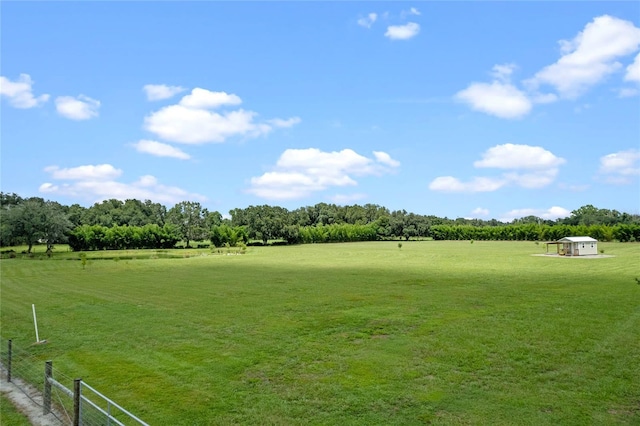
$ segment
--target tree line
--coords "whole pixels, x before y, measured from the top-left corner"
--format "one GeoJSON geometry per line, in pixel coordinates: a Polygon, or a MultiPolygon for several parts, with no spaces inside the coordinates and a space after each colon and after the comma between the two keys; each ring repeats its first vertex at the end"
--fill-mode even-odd
{"type": "Polygon", "coordinates": [[[182,240],[188,248],[195,241],[209,241],[216,247],[257,242],[265,245],[277,239],[290,244],[365,241],[392,239],[431,238],[435,240],[522,240],[543,241],[554,240],[571,235],[587,235],[602,241],[640,241],[640,216],[586,205],[572,211],[569,217],[553,221],[533,216],[524,217],[506,223],[493,219],[489,220],[441,217],[411,213],[404,210],[391,211],[385,207],[373,204],[341,206],[333,204],[323,203],[291,210],[276,206],[263,205],[232,209],[227,217],[216,211],[210,211],[197,202],[183,201],[170,208],[147,200],[128,199],[124,201],[111,199],[86,207],[75,204],[67,206],[37,197],[23,198],[16,194],[0,193],[0,246],[27,244],[29,253],[35,243],[47,244],[49,250],[55,243],[68,243],[73,250],[127,249],[144,248],[171,248],[182,240]]]}

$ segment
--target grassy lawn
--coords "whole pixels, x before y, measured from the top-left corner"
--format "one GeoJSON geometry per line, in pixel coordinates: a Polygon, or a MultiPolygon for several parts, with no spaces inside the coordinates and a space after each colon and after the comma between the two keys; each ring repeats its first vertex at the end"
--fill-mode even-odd
{"type": "Polygon", "coordinates": [[[16,409],[12,403],[4,394],[0,394],[0,423],[4,426],[29,426],[30,424],[28,418],[21,413],[16,409]]]}
{"type": "Polygon", "coordinates": [[[459,424],[526,425],[640,424],[640,284],[640,244],[599,243],[599,247],[615,257],[598,259],[534,257],[545,249],[531,242],[423,242],[387,242],[265,247],[250,247],[245,255],[211,254],[211,250],[89,253],[85,269],[74,253],[59,251],[50,260],[5,259],[1,261],[1,336],[32,352],[35,357],[54,360],[54,369],[84,380],[149,423],[158,425],[251,424],[292,425],[320,424],[363,425],[459,424]],[[35,346],[31,303],[37,306],[40,337],[49,343],[35,346]]]}

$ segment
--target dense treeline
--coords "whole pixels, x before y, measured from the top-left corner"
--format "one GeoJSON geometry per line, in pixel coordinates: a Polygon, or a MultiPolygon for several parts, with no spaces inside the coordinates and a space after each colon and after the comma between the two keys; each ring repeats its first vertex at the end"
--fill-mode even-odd
{"type": "Polygon", "coordinates": [[[116,225],[109,227],[98,225],[81,225],[70,231],[68,237],[68,243],[72,250],[77,251],[112,249],[139,249],[172,248],[181,240],[178,230],[174,225],[166,224],[161,227],[156,224],[147,224],[143,226],[116,225]]]}
{"type": "Polygon", "coordinates": [[[384,207],[372,204],[344,206],[322,203],[290,211],[282,207],[265,205],[233,209],[225,219],[218,211],[211,212],[196,202],[183,201],[168,209],[161,204],[133,199],[122,201],[113,199],[104,201],[87,208],[76,204],[68,206],[36,197],[25,199],[16,194],[0,193],[0,246],[26,244],[29,252],[34,243],[46,243],[49,249],[54,243],[69,243],[73,250],[88,250],[140,248],[170,248],[183,240],[188,248],[193,241],[210,240],[214,246],[245,244],[253,240],[266,244],[270,241],[281,240],[291,244],[385,240],[390,239],[431,238],[438,240],[522,240],[543,241],[556,240],[569,235],[587,235],[602,241],[640,241],[640,216],[587,205],[573,211],[569,217],[552,221],[532,216],[517,219],[508,224],[495,219],[487,220],[458,218],[452,219],[411,213],[404,210],[390,211],[384,207]]]}
{"type": "Polygon", "coordinates": [[[594,225],[571,225],[561,224],[555,225],[521,224],[510,225],[487,227],[477,227],[466,225],[437,225],[431,228],[431,237],[435,240],[489,240],[506,241],[513,240],[536,241],[555,241],[567,236],[590,236],[601,241],[611,241],[616,240],[622,242],[640,241],[640,224],[594,225]]]}

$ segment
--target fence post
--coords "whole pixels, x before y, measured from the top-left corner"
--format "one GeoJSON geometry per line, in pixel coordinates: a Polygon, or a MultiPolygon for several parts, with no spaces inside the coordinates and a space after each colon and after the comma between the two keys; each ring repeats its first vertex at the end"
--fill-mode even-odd
{"type": "Polygon", "coordinates": [[[52,361],[50,360],[45,362],[44,386],[43,405],[43,414],[45,415],[50,413],[51,409],[51,384],[49,379],[52,377],[52,361]]]}
{"type": "Polygon", "coordinates": [[[81,383],[82,379],[74,379],[74,390],[73,395],[74,403],[73,426],[80,426],[82,422],[80,417],[81,413],[81,407],[80,409],[81,399],[81,383]]]}
{"type": "Polygon", "coordinates": [[[12,365],[12,341],[10,338],[8,341],[8,350],[7,369],[8,369],[7,374],[7,382],[11,383],[12,365]]]}

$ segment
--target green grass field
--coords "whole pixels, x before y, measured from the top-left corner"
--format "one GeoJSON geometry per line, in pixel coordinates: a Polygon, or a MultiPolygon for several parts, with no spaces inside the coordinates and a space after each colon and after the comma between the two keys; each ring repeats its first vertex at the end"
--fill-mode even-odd
{"type": "MultiPolygon", "coordinates": [[[[452,424],[531,425],[640,424],[640,284],[640,244],[601,243],[599,247],[615,257],[595,259],[533,257],[545,248],[530,242],[423,242],[357,243],[248,248],[246,255],[213,255],[207,250],[184,252],[177,258],[134,258],[136,253],[92,253],[84,270],[74,253],[62,252],[47,260],[5,259],[1,261],[1,336],[42,359],[53,359],[55,369],[84,380],[152,425],[260,424],[265,425],[371,425],[452,424]],[[35,339],[30,304],[37,306],[40,337],[49,343],[34,346],[35,339]]],[[[151,252],[137,252],[142,257],[160,257],[151,252]]]]}
{"type": "Polygon", "coordinates": [[[29,426],[30,423],[27,417],[22,414],[13,406],[11,401],[3,394],[0,394],[0,423],[4,426],[29,426]]]}

